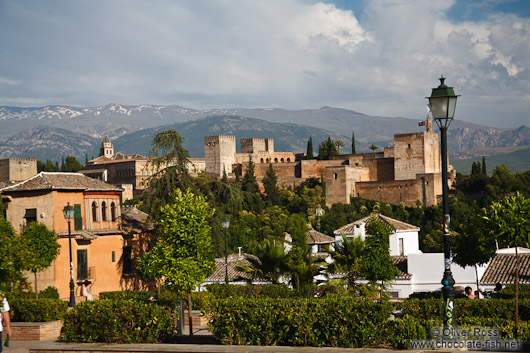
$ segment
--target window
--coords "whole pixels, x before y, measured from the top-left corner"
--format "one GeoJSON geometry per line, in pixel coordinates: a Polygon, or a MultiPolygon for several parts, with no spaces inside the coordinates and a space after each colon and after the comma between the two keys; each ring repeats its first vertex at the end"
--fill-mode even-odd
{"type": "Polygon", "coordinates": [[[88,269],[87,254],[87,250],[85,249],[83,250],[77,250],[77,280],[84,280],[88,278],[88,269]]]}
{"type": "Polygon", "coordinates": [[[111,219],[112,221],[116,221],[116,206],[114,202],[112,202],[111,205],[111,219]]]}
{"type": "Polygon", "coordinates": [[[111,260],[114,264],[115,260],[115,251],[112,251],[111,254],[111,260]]]}
{"type": "Polygon", "coordinates": [[[122,263],[123,267],[122,268],[122,274],[131,274],[132,272],[132,251],[131,246],[124,246],[123,248],[122,263]]]}
{"type": "Polygon", "coordinates": [[[36,222],[37,220],[37,210],[34,208],[30,209],[26,209],[25,211],[25,215],[24,217],[26,221],[26,225],[28,225],[33,222],[36,222]]]}
{"type": "Polygon", "coordinates": [[[287,158],[287,162],[290,162],[290,158],[287,158]]]}
{"type": "Polygon", "coordinates": [[[102,216],[102,221],[107,221],[107,208],[105,200],[104,202],[103,200],[101,208],[102,216]]]}
{"type": "Polygon", "coordinates": [[[399,238],[399,255],[402,256],[404,255],[404,242],[403,238],[399,238]]]}
{"type": "Polygon", "coordinates": [[[334,173],[333,176],[335,180],[338,178],[338,174],[336,173],[334,173]]]}
{"type": "Polygon", "coordinates": [[[284,158],[281,158],[280,161],[282,163],[284,163],[284,158]]]}
{"type": "Polygon", "coordinates": [[[94,201],[92,204],[92,219],[95,223],[97,220],[97,203],[94,201]]]}
{"type": "Polygon", "coordinates": [[[79,204],[74,204],[74,230],[82,230],[82,222],[81,205],[79,204]]]}
{"type": "Polygon", "coordinates": [[[275,158],[274,161],[274,163],[278,163],[278,158],[275,158]]]}

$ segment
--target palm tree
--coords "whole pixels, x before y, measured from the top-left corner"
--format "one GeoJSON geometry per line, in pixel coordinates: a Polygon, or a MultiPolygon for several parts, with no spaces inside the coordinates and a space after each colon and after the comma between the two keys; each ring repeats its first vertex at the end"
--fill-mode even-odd
{"type": "Polygon", "coordinates": [[[373,143],[370,147],[370,150],[371,148],[372,152],[375,152],[378,148],[379,147],[374,144],[373,143]]]}
{"type": "Polygon", "coordinates": [[[343,141],[339,140],[336,140],[335,143],[337,147],[338,153],[340,156],[340,147],[344,146],[344,145],[343,141]]]}
{"type": "Polygon", "coordinates": [[[284,244],[281,242],[276,242],[265,238],[265,241],[258,245],[255,251],[255,256],[251,256],[247,257],[249,264],[241,264],[237,266],[237,269],[248,274],[251,280],[264,280],[272,282],[274,284],[279,284],[280,278],[288,272],[287,261],[287,257],[285,253],[284,244]]]}

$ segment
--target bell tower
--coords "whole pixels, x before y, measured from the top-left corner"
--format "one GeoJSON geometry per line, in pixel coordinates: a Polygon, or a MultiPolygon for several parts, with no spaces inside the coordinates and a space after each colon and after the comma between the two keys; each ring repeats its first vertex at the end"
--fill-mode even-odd
{"type": "Polygon", "coordinates": [[[113,145],[107,135],[105,135],[105,137],[100,148],[100,152],[99,156],[103,156],[109,158],[113,156],[114,154],[114,149],[113,145]]]}

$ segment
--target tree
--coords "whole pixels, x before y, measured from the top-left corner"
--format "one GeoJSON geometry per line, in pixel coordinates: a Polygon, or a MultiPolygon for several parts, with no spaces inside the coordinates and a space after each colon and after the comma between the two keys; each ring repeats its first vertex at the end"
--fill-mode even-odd
{"type": "Polygon", "coordinates": [[[281,276],[288,272],[287,257],[285,253],[285,248],[283,242],[267,239],[262,242],[260,242],[254,251],[255,256],[247,257],[249,264],[250,265],[242,264],[238,266],[238,270],[244,271],[246,273],[250,276],[250,280],[262,280],[269,281],[273,284],[279,284],[281,276]]]}
{"type": "Polygon", "coordinates": [[[354,133],[352,130],[352,154],[356,154],[356,150],[355,139],[354,133]]]}
{"type": "Polygon", "coordinates": [[[34,277],[35,283],[34,288],[37,300],[38,298],[37,273],[49,267],[53,261],[58,257],[60,246],[57,241],[56,232],[49,230],[43,223],[33,222],[21,232],[21,243],[25,253],[24,260],[24,269],[29,270],[34,273],[34,277]]]}
{"type": "Polygon", "coordinates": [[[256,180],[255,173],[254,168],[255,170],[255,166],[251,156],[249,154],[249,161],[246,170],[245,174],[242,181],[242,190],[250,192],[255,193],[259,192],[259,188],[256,180]]]}
{"type": "Polygon", "coordinates": [[[498,202],[493,202],[487,210],[484,218],[488,225],[489,233],[509,246],[515,246],[516,261],[515,282],[515,334],[517,338],[518,322],[518,294],[519,272],[519,263],[518,246],[528,247],[530,240],[530,199],[526,198],[518,192],[515,195],[509,196],[498,202]]]}
{"type": "Polygon", "coordinates": [[[379,147],[374,144],[373,143],[370,147],[371,151],[374,152],[378,149],[378,148],[379,147]]]}
{"type": "Polygon", "coordinates": [[[23,263],[23,258],[21,252],[21,246],[20,237],[17,237],[13,228],[9,222],[0,214],[0,278],[0,292],[10,292],[21,288],[26,281],[22,275],[23,263]]]}
{"type": "Polygon", "coordinates": [[[358,281],[361,277],[361,260],[365,252],[365,243],[359,237],[347,238],[343,233],[341,242],[336,243],[335,250],[331,250],[330,253],[334,261],[333,263],[328,266],[328,273],[344,273],[344,278],[349,291],[354,292],[359,292],[359,285],[358,281]]]}
{"type": "Polygon", "coordinates": [[[485,156],[483,156],[482,159],[482,173],[483,175],[487,175],[487,170],[485,156]]]}
{"type": "Polygon", "coordinates": [[[365,279],[374,283],[380,282],[380,297],[382,297],[385,284],[391,281],[397,276],[399,272],[397,268],[394,264],[389,252],[389,236],[393,228],[375,217],[372,217],[366,226],[366,231],[369,236],[365,240],[366,251],[361,263],[361,271],[365,279]]]}
{"type": "Polygon", "coordinates": [[[212,250],[209,221],[214,214],[214,210],[210,207],[203,196],[195,196],[188,188],[184,194],[180,189],[176,189],[173,194],[171,202],[163,206],[159,222],[160,237],[158,243],[139,260],[139,270],[145,277],[165,278],[165,282],[176,289],[185,291],[188,295],[188,303],[190,336],[193,332],[191,314],[192,306],[191,291],[207,277],[213,270],[215,265],[214,256],[212,250]]]}
{"type": "Polygon", "coordinates": [[[269,166],[266,172],[266,175],[262,182],[265,190],[267,200],[273,205],[278,204],[280,195],[279,190],[277,186],[277,177],[272,166],[272,163],[269,163],[269,166]]]}
{"type": "Polygon", "coordinates": [[[328,137],[328,139],[321,142],[318,150],[319,154],[317,159],[320,160],[329,160],[338,155],[337,149],[336,148],[336,144],[332,141],[330,137],[328,137]]]}
{"type": "Polygon", "coordinates": [[[63,164],[61,168],[61,171],[66,172],[76,172],[83,169],[83,165],[77,160],[75,156],[68,156],[64,159],[63,157],[63,164]]]}
{"type": "Polygon", "coordinates": [[[313,153],[313,145],[312,138],[310,135],[310,138],[308,142],[306,154],[306,159],[308,160],[312,160],[314,158],[313,153]]]}
{"type": "Polygon", "coordinates": [[[300,286],[309,285],[313,283],[313,278],[318,272],[318,267],[314,265],[310,249],[307,243],[307,222],[300,214],[294,214],[289,217],[287,232],[291,235],[292,243],[292,247],[288,254],[286,263],[291,273],[291,282],[299,294],[300,290],[300,286]]]}
{"type": "Polygon", "coordinates": [[[343,141],[339,140],[337,140],[336,139],[335,144],[337,147],[337,154],[340,155],[340,147],[344,146],[344,145],[343,141]]]}
{"type": "Polygon", "coordinates": [[[148,167],[153,169],[153,174],[149,179],[149,185],[152,192],[147,194],[142,208],[146,212],[155,220],[158,218],[161,208],[173,199],[173,191],[178,188],[185,189],[193,187],[192,181],[188,173],[187,167],[189,160],[189,152],[182,147],[183,139],[175,130],[170,129],[159,133],[153,138],[152,147],[148,154],[152,158],[149,162],[148,167]]]}

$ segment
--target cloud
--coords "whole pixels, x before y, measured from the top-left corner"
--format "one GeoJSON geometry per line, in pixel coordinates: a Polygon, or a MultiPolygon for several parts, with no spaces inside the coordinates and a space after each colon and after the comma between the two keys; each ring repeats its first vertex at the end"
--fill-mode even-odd
{"type": "Polygon", "coordinates": [[[96,106],[110,102],[129,104],[151,103],[187,105],[194,108],[231,107],[278,107],[295,109],[337,106],[377,115],[391,116],[424,117],[425,98],[442,72],[461,97],[458,109],[460,119],[493,125],[518,124],[527,119],[522,106],[528,102],[520,93],[529,91],[529,20],[512,14],[493,13],[479,20],[455,22],[447,16],[455,1],[368,0],[361,14],[314,0],[277,0],[262,2],[235,0],[181,2],[168,0],[155,1],[131,0],[76,2],[61,0],[44,2],[5,0],[0,3],[0,73],[0,105],[18,102],[96,106]],[[503,121],[499,122],[497,111],[502,111],[503,121]]]}

